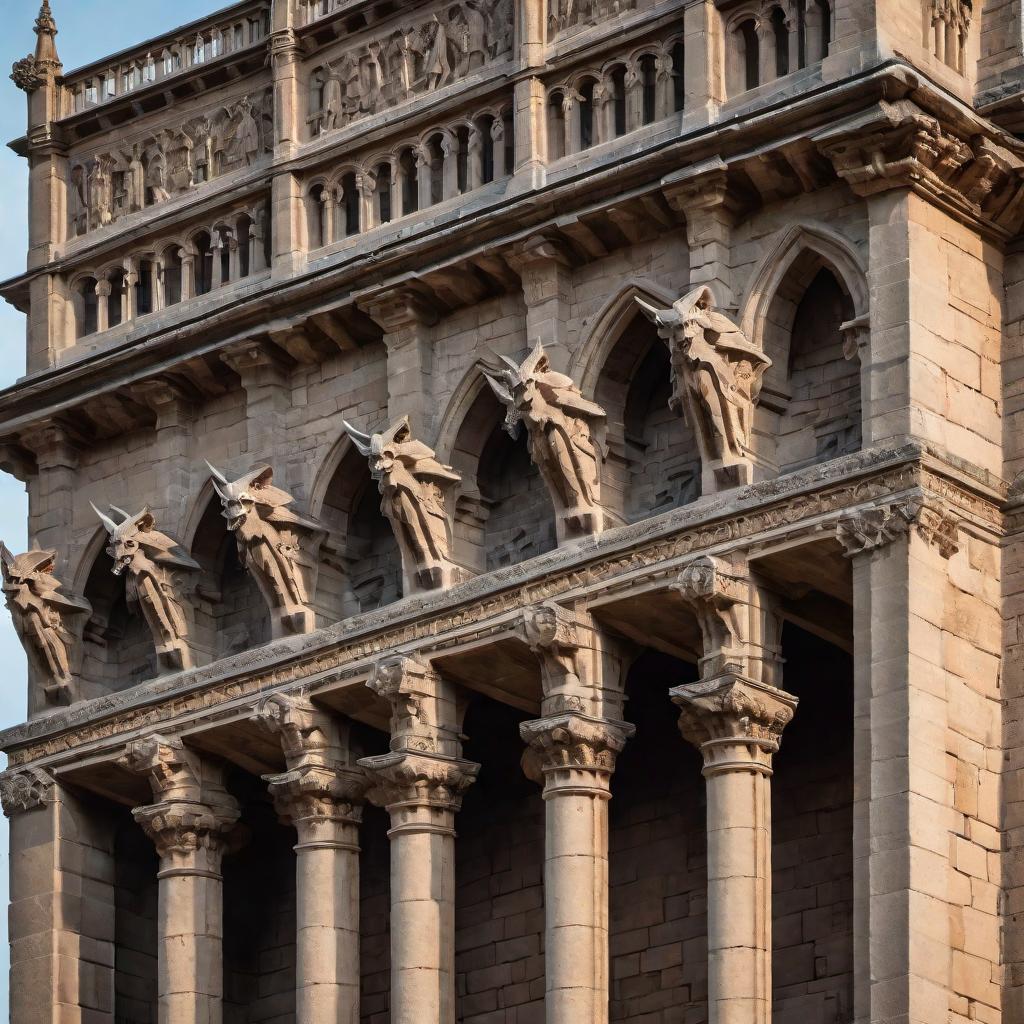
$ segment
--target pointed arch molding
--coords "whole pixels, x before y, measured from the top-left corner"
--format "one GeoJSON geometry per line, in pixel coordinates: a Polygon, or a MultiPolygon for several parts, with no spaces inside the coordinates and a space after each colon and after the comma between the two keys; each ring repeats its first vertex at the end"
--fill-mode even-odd
{"type": "Polygon", "coordinates": [[[641,315],[635,300],[639,297],[659,308],[669,308],[680,296],[655,282],[633,279],[605,304],[596,317],[572,359],[570,370],[571,375],[578,383],[584,395],[593,400],[601,373],[618,341],[635,316],[641,315]]]}
{"type": "Polygon", "coordinates": [[[310,492],[309,506],[310,514],[314,520],[320,520],[330,487],[337,471],[354,447],[351,439],[347,432],[342,430],[340,435],[327,451],[315,475],[313,485],[310,492]]]}
{"type": "Polygon", "coordinates": [[[740,325],[746,337],[763,350],[769,311],[781,285],[797,260],[807,253],[815,254],[826,267],[832,271],[848,294],[853,306],[853,320],[865,316],[869,310],[869,292],[865,267],[856,249],[849,240],[822,224],[810,222],[793,225],[781,233],[761,261],[750,280],[741,309],[740,325]]]}
{"type": "MultiPolygon", "coordinates": [[[[473,365],[455,388],[440,420],[437,432],[437,442],[434,446],[437,457],[442,463],[451,464],[462,427],[477,398],[486,385],[486,380],[478,365],[473,365]]],[[[463,480],[463,486],[476,485],[474,481],[463,480]]]]}

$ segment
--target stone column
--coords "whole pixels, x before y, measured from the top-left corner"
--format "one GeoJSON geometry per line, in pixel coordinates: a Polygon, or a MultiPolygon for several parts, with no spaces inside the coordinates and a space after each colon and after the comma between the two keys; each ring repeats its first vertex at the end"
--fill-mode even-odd
{"type": "MultiPolygon", "coordinates": [[[[514,91],[514,129],[515,151],[513,174],[510,191],[543,187],[547,160],[547,122],[546,115],[547,93],[543,80],[533,75],[525,75],[517,79],[514,91]]],[[[518,0],[519,11],[517,19],[520,69],[524,71],[544,69],[546,53],[546,0],[518,0]]]]}
{"type": "Polygon", "coordinates": [[[288,769],[285,773],[265,777],[281,819],[296,827],[296,1019],[313,1024],[360,1024],[360,921],[359,829],[367,780],[365,773],[351,762],[347,725],[303,699],[276,695],[261,703],[256,712],[259,723],[280,738],[288,769]]]}
{"type": "Polygon", "coordinates": [[[97,298],[97,326],[96,333],[101,333],[109,329],[109,299],[112,293],[112,286],[110,280],[102,279],[95,285],[95,291],[97,298]]]}
{"type": "Polygon", "coordinates": [[[223,787],[222,767],[200,758],[184,747],[180,739],[152,736],[130,743],[121,763],[133,771],[148,776],[157,803],[134,809],[133,816],[154,843],[160,858],[158,916],[158,1012],[160,1024],[221,1024],[223,1011],[223,888],[221,865],[227,840],[240,815],[238,804],[223,787]]]}
{"type": "Polygon", "coordinates": [[[622,720],[622,661],[606,636],[596,631],[588,618],[551,602],[525,610],[517,633],[538,659],[543,695],[541,719],[522,723],[520,733],[528,747],[523,766],[528,776],[543,786],[546,823],[545,860],[545,1018],[548,1024],[605,1023],[609,1014],[609,940],[608,805],[616,758],[635,728],[622,720]]]}
{"type": "Polygon", "coordinates": [[[432,435],[435,413],[432,400],[433,354],[431,328],[438,320],[436,312],[419,294],[409,289],[399,289],[376,296],[360,305],[383,330],[388,359],[388,422],[395,422],[404,415],[409,415],[415,437],[428,437],[432,435]]]}
{"type": "Polygon", "coordinates": [[[287,357],[278,347],[259,341],[244,341],[229,345],[220,356],[240,377],[246,394],[247,454],[254,458],[270,458],[281,438],[286,436],[286,418],[292,399],[288,372],[287,357]]]}
{"type": "Polygon", "coordinates": [[[535,235],[517,247],[510,262],[520,276],[527,309],[526,335],[532,345],[539,341],[543,342],[554,369],[563,372],[567,370],[572,342],[570,331],[579,330],[571,319],[570,312],[573,295],[572,268],[569,254],[559,242],[541,235],[535,235]]]}
{"type": "Polygon", "coordinates": [[[681,709],[680,726],[683,736],[702,752],[707,789],[708,881],[708,1024],[771,1024],[771,1013],[771,766],[784,726],[792,719],[798,700],[775,686],[780,679],[779,625],[770,596],[756,583],[744,559],[696,558],[680,572],[676,589],[696,614],[703,639],[701,680],[669,691],[681,709]]]}
{"type": "Polygon", "coordinates": [[[480,766],[461,759],[460,733],[462,712],[455,689],[429,667],[405,656],[378,663],[368,685],[392,705],[391,753],[360,760],[372,779],[369,800],[387,809],[391,819],[391,1024],[455,1024],[455,818],[465,790],[473,783],[480,766]]]}

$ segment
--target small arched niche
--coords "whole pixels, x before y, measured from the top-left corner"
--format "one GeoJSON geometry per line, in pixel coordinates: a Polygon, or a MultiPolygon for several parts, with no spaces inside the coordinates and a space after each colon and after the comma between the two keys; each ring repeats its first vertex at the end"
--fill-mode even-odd
{"type": "Polygon", "coordinates": [[[99,533],[90,546],[91,564],[84,586],[84,595],[91,605],[92,611],[84,630],[82,677],[86,697],[126,690],[157,675],[155,643],[138,603],[128,603],[126,577],[113,575],[113,561],[106,549],[106,536],[99,533]]]}
{"type": "Polygon", "coordinates": [[[859,312],[842,273],[819,253],[806,249],[793,260],[778,286],[768,308],[764,332],[764,349],[773,361],[768,391],[777,391],[780,400],[768,394],[766,408],[778,412],[778,422],[767,427],[767,434],[775,436],[775,464],[782,473],[856,451],[861,447],[861,363],[855,352],[847,351],[842,326],[855,318],[859,312]]]}
{"type": "MultiPolygon", "coordinates": [[[[602,477],[602,495],[608,507],[626,521],[636,521],[691,502],[700,496],[701,465],[697,440],[682,415],[671,409],[671,365],[668,347],[636,305],[633,289],[615,304],[619,314],[604,318],[615,340],[604,348],[607,352],[594,387],[596,401],[608,414],[608,455],[602,477]]],[[[645,300],[661,306],[659,301],[644,295],[645,300]]]]}
{"type": "Polygon", "coordinates": [[[218,497],[210,492],[192,540],[192,556],[203,569],[196,611],[196,625],[202,634],[201,638],[218,659],[236,654],[268,643],[272,637],[270,613],[256,581],[241,562],[235,536],[227,529],[218,497]]]}
{"type": "Polygon", "coordinates": [[[329,531],[329,541],[324,545],[319,580],[318,605],[337,620],[398,601],[403,596],[401,554],[391,524],[380,510],[381,499],[377,483],[371,476],[367,461],[345,438],[340,442],[335,465],[324,491],[318,518],[329,531]]]}
{"type": "Polygon", "coordinates": [[[525,429],[521,427],[515,440],[504,428],[505,409],[482,379],[479,389],[457,433],[450,464],[463,477],[455,512],[455,561],[483,572],[520,562],[557,547],[554,509],[540,473],[530,457],[525,429]]]}

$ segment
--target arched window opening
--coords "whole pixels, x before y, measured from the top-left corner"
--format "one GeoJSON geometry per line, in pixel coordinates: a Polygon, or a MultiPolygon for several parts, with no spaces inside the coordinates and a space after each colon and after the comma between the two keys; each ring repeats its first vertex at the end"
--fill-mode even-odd
{"type": "Polygon", "coordinates": [[[147,259],[139,260],[137,279],[135,285],[135,308],[137,317],[146,315],[154,311],[154,261],[147,259]]]}
{"type": "Polygon", "coordinates": [[[736,33],[739,39],[742,57],[743,78],[745,90],[757,88],[759,84],[759,41],[754,20],[749,18],[739,26],[736,33]]]}
{"type": "Polygon", "coordinates": [[[355,172],[348,172],[341,178],[342,200],[345,238],[358,234],[360,230],[360,198],[355,172]]]}
{"type": "Polygon", "coordinates": [[[384,224],[390,222],[393,216],[392,203],[392,168],[390,163],[386,162],[378,166],[376,173],[375,201],[376,205],[377,223],[384,224]]]}
{"type": "Polygon", "coordinates": [[[502,113],[501,118],[504,130],[503,134],[504,152],[504,163],[501,169],[502,176],[513,173],[515,166],[515,142],[514,117],[511,110],[507,110],[502,113]]]}
{"type": "Polygon", "coordinates": [[[430,200],[432,205],[438,204],[444,200],[445,166],[445,156],[442,144],[442,137],[438,132],[427,141],[427,153],[430,177],[430,200]]]}
{"type": "Polygon", "coordinates": [[[457,187],[460,194],[467,192],[470,188],[469,177],[469,158],[470,132],[468,127],[464,125],[459,125],[456,130],[455,135],[458,146],[457,169],[457,187]]]}
{"type": "MultiPolygon", "coordinates": [[[[808,65],[807,48],[807,21],[805,0],[797,0],[795,7],[796,18],[797,48],[798,68],[804,68],[808,65]]],[[[810,0],[813,4],[814,0],[810,0]]]]}
{"type": "Polygon", "coordinates": [[[820,21],[820,60],[828,55],[831,39],[831,10],[828,0],[811,0],[817,5],[820,21]]]}
{"type": "Polygon", "coordinates": [[[80,295],[80,315],[78,325],[77,337],[81,338],[95,333],[98,329],[98,309],[97,282],[94,277],[87,277],[82,280],[78,286],[80,295]]]}
{"type": "Polygon", "coordinates": [[[178,246],[174,245],[165,250],[163,257],[163,275],[164,305],[168,306],[176,304],[182,300],[182,269],[183,265],[181,251],[178,246]]]}
{"type": "Polygon", "coordinates": [[[110,286],[110,292],[107,298],[107,323],[109,329],[120,325],[124,318],[125,272],[122,268],[117,268],[108,275],[108,279],[110,286]]]}
{"type": "Polygon", "coordinates": [[[402,202],[402,215],[406,216],[417,212],[419,208],[419,193],[418,170],[416,155],[412,149],[405,149],[399,159],[402,202]]]}
{"type": "Polygon", "coordinates": [[[772,10],[771,23],[775,48],[775,71],[777,77],[782,77],[789,73],[789,31],[785,15],[781,8],[776,7],[772,10]]]}
{"type": "Polygon", "coordinates": [[[317,184],[310,189],[307,201],[307,227],[310,250],[316,250],[326,245],[326,237],[324,225],[325,211],[324,197],[326,188],[321,184],[317,184]]]}
{"type": "Polygon", "coordinates": [[[672,75],[673,101],[673,108],[675,112],[683,111],[685,104],[685,79],[684,74],[685,50],[683,41],[679,40],[674,43],[671,50],[671,54],[673,66],[672,75]]]}
{"type": "Polygon", "coordinates": [[[477,125],[480,133],[482,146],[481,151],[481,184],[487,184],[494,180],[495,156],[495,144],[493,131],[494,117],[490,115],[486,115],[478,120],[477,125]]]}
{"type": "Polygon", "coordinates": [[[642,86],[642,123],[646,125],[652,123],[656,117],[657,87],[657,67],[655,55],[647,54],[641,57],[639,64],[642,86]]]}
{"type": "Polygon", "coordinates": [[[579,107],[579,150],[588,150],[595,142],[594,124],[594,92],[595,84],[593,80],[589,80],[581,85],[579,107]]]}
{"type": "Polygon", "coordinates": [[[565,148],[565,124],[564,95],[560,92],[553,92],[549,98],[548,105],[548,130],[547,134],[548,158],[551,162],[561,159],[566,155],[565,148]]]}
{"type": "Polygon", "coordinates": [[[627,129],[627,109],[625,75],[625,66],[619,65],[612,70],[611,79],[613,94],[612,98],[613,110],[613,123],[614,133],[616,137],[624,135],[627,129]]]}
{"type": "Polygon", "coordinates": [[[225,285],[236,279],[237,275],[234,271],[233,262],[233,256],[235,251],[233,238],[230,229],[225,226],[217,227],[218,264],[214,271],[219,270],[219,284],[225,285]]]}
{"type": "Polygon", "coordinates": [[[193,242],[196,251],[195,260],[195,290],[197,295],[203,295],[209,293],[213,286],[213,254],[210,236],[205,230],[194,235],[193,242]]]}

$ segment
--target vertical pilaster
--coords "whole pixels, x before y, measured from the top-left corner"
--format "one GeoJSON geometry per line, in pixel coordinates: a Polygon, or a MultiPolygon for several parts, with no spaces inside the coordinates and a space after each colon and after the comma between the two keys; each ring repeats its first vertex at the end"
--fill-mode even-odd
{"type": "Polygon", "coordinates": [[[80,448],[78,439],[67,424],[55,419],[47,419],[41,421],[22,434],[20,439],[24,447],[35,455],[38,469],[37,484],[30,503],[30,530],[32,537],[40,547],[56,549],[66,554],[73,525],[75,476],[79,461],[80,448]]]}
{"type": "Polygon", "coordinates": [[[798,700],[775,686],[780,679],[779,626],[771,597],[757,584],[743,558],[730,561],[704,556],[685,565],[675,587],[696,615],[703,639],[701,680],[669,691],[680,709],[680,730],[702,753],[707,790],[708,886],[708,1024],[770,1024],[772,1016],[771,810],[770,781],[773,755],[778,749],[782,731],[793,716],[798,700]]]}
{"type": "Polygon", "coordinates": [[[260,703],[256,718],[266,729],[279,736],[288,768],[286,773],[265,777],[280,816],[297,829],[296,862],[296,1019],[313,1024],[360,1024],[360,915],[359,832],[367,780],[363,771],[352,764],[346,727],[338,720],[299,698],[276,696],[260,703]]]}
{"type": "Polygon", "coordinates": [[[518,246],[510,261],[520,276],[527,309],[526,331],[529,344],[543,343],[553,369],[564,373],[568,368],[571,346],[570,331],[575,329],[571,317],[573,294],[572,266],[569,255],[559,243],[538,234],[518,246]]]}
{"type": "Polygon", "coordinates": [[[292,406],[292,400],[287,356],[277,347],[262,341],[246,341],[229,346],[220,356],[240,377],[246,396],[247,453],[254,458],[269,459],[280,441],[286,434],[288,413],[292,406]]]}
{"type": "Polygon", "coordinates": [[[714,121],[725,98],[724,81],[724,49],[721,34],[721,16],[713,0],[699,0],[683,6],[685,63],[683,71],[684,81],[684,128],[688,131],[714,121]]]}
{"type": "Polygon", "coordinates": [[[421,437],[433,437],[435,412],[433,400],[433,354],[431,328],[437,321],[437,313],[417,294],[407,288],[381,294],[362,304],[367,313],[383,330],[388,359],[388,422],[395,422],[403,416],[409,415],[414,435],[421,437]]]}
{"type": "Polygon", "coordinates": [[[460,734],[462,711],[455,688],[427,666],[406,656],[379,662],[368,685],[392,705],[391,753],[360,760],[372,779],[369,800],[387,809],[391,819],[391,1024],[455,1024],[455,818],[464,793],[476,777],[480,766],[462,759],[460,734]]]}
{"type": "MultiPolygon", "coordinates": [[[[546,88],[540,76],[532,75],[518,79],[514,88],[514,128],[515,148],[512,189],[521,191],[540,187],[544,184],[547,156],[546,88]]],[[[518,0],[518,14],[517,21],[520,69],[542,71],[546,60],[546,28],[547,0],[518,0]]]]}
{"type": "Polygon", "coordinates": [[[221,868],[228,836],[239,818],[239,805],[224,788],[222,768],[186,750],[180,740],[152,736],[130,743],[122,762],[131,770],[147,776],[157,802],[132,811],[136,820],[154,843],[160,859],[158,910],[158,1013],[160,1024],[221,1024],[223,1017],[223,883],[221,868]]]}

